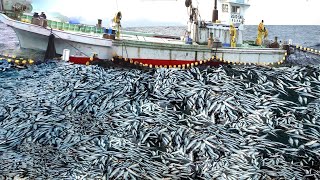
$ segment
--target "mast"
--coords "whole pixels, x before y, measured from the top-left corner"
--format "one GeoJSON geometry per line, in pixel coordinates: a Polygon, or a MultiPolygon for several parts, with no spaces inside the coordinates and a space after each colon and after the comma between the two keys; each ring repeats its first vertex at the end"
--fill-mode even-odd
{"type": "Polygon", "coordinates": [[[212,21],[213,23],[217,22],[215,21],[218,20],[218,15],[217,4],[217,0],[215,0],[215,4],[213,12],[212,21]]]}

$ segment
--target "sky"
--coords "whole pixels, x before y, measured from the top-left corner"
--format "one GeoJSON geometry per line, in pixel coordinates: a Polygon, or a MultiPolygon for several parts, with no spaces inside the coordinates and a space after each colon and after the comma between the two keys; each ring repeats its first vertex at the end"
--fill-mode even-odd
{"type": "MultiPolygon", "coordinates": [[[[122,12],[122,25],[125,27],[133,26],[164,25],[186,25],[188,20],[187,9],[185,6],[185,0],[54,0],[33,0],[33,6],[35,11],[58,12],[69,17],[81,17],[81,22],[86,23],[95,24],[98,18],[103,19],[103,26],[109,26],[110,20],[118,10],[122,12]]],[[[320,0],[249,0],[250,6],[245,15],[245,24],[252,25],[256,25],[263,19],[266,25],[320,25],[320,13],[318,13],[320,6],[320,0]]],[[[211,20],[214,3],[214,0],[193,0],[193,4],[199,8],[202,19],[207,20],[211,20]]]]}

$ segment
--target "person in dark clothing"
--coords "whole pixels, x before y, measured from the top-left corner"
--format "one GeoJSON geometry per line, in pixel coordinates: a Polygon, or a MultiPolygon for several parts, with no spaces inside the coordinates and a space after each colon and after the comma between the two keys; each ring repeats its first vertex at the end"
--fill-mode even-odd
{"type": "Polygon", "coordinates": [[[36,11],[33,15],[33,18],[39,18],[39,15],[36,11]]]}
{"type": "Polygon", "coordinates": [[[271,43],[269,47],[272,48],[279,48],[279,43],[277,41],[278,37],[275,37],[275,41],[272,43],[271,43]]]}
{"type": "Polygon", "coordinates": [[[47,18],[44,12],[41,12],[40,18],[41,16],[44,20],[45,19],[47,18]]]}

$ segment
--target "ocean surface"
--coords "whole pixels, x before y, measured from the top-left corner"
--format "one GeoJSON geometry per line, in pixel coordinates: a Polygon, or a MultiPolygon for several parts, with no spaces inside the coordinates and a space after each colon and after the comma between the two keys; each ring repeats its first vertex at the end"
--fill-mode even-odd
{"type": "MultiPolygon", "coordinates": [[[[316,26],[309,25],[311,26],[283,25],[282,26],[276,25],[270,25],[272,26],[265,25],[269,32],[268,38],[272,41],[276,35],[278,40],[283,42],[292,39],[294,44],[298,44],[304,46],[308,46],[312,47],[316,46],[320,46],[320,26],[316,26]]],[[[138,27],[136,28],[126,28],[129,30],[140,31],[152,33],[159,33],[169,35],[173,34],[177,36],[183,36],[187,27],[138,27]]],[[[247,25],[244,32],[244,40],[255,40],[257,35],[257,26],[247,25]]]]}
{"type": "MultiPolygon", "coordinates": [[[[244,66],[232,65],[216,67],[201,66],[186,70],[172,69],[149,69],[118,67],[105,68],[94,66],[71,65],[65,62],[50,61],[20,69],[14,68],[0,69],[0,180],[13,178],[42,179],[193,179],[320,179],[320,56],[303,52],[297,51],[291,55],[286,63],[278,67],[244,66]]],[[[270,39],[275,36],[284,41],[290,38],[296,44],[320,50],[320,26],[268,26],[270,39]]],[[[20,49],[18,40],[13,30],[0,23],[0,52],[32,58],[41,62],[43,58],[43,52],[20,49]]],[[[184,35],[184,27],[126,28],[128,29],[163,34],[184,35]]],[[[245,39],[255,39],[256,26],[247,26],[245,39]]]]}

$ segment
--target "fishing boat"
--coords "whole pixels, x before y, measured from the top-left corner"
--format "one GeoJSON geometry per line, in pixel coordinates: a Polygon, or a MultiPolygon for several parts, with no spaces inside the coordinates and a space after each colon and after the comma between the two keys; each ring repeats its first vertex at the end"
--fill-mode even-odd
{"type": "Polygon", "coordinates": [[[123,33],[120,39],[113,42],[114,52],[120,57],[129,60],[134,63],[146,65],[169,66],[174,66],[183,64],[191,66],[205,62],[217,63],[260,64],[270,65],[275,63],[280,64],[286,59],[287,52],[282,49],[267,48],[263,46],[257,46],[253,44],[245,44],[243,39],[244,25],[244,16],[246,11],[250,6],[247,0],[215,0],[215,8],[213,12],[212,22],[201,21],[198,9],[192,5],[192,0],[186,0],[185,4],[188,9],[190,18],[188,25],[187,36],[182,40],[177,38],[167,37],[162,37],[155,34],[146,34],[123,33]],[[231,43],[230,29],[231,25],[235,27],[236,33],[236,47],[230,47],[231,43]],[[219,13],[220,11],[222,16],[218,19],[219,13]],[[210,40],[214,42],[208,46],[210,40]],[[193,41],[188,42],[188,38],[193,41]]]}
{"type": "Polygon", "coordinates": [[[208,22],[200,20],[198,9],[192,6],[192,0],[186,0],[185,6],[189,9],[190,19],[188,23],[188,29],[185,38],[133,32],[127,32],[121,31],[120,37],[115,39],[109,38],[105,38],[105,32],[93,26],[77,26],[59,22],[48,21],[48,27],[44,27],[32,24],[25,20],[31,17],[24,14],[18,21],[13,19],[4,14],[0,14],[0,20],[14,29],[19,39],[21,48],[25,48],[45,50],[47,46],[49,34],[56,34],[55,42],[57,51],[61,55],[64,49],[70,49],[71,55],[70,60],[76,63],[84,64],[88,64],[90,58],[94,53],[100,59],[113,59],[144,66],[155,67],[187,67],[205,63],[209,63],[213,64],[220,63],[257,64],[271,65],[276,63],[280,64],[286,59],[287,51],[281,49],[267,48],[263,46],[257,46],[243,43],[243,31],[245,30],[243,22],[245,12],[250,6],[247,0],[216,0],[212,21],[208,22]],[[230,33],[231,23],[236,31],[235,47],[231,47],[231,38],[230,33]],[[219,11],[221,11],[221,17],[217,16],[219,11]]]}
{"type": "MultiPolygon", "coordinates": [[[[107,39],[103,38],[95,33],[82,33],[71,31],[62,30],[61,28],[57,28],[45,27],[38,25],[32,24],[30,19],[24,19],[24,17],[31,17],[33,16],[23,15],[18,18],[20,11],[30,11],[32,8],[31,4],[24,0],[0,0],[0,12],[6,12],[4,13],[0,13],[0,20],[5,24],[13,29],[18,37],[21,48],[47,51],[49,37],[52,33],[56,36],[54,41],[55,47],[57,53],[62,55],[65,49],[69,49],[71,54],[76,56],[79,58],[74,59],[74,62],[80,64],[85,64],[82,59],[87,59],[83,57],[91,57],[93,53],[98,54],[105,59],[112,59],[112,40],[107,39]]],[[[102,32],[102,28],[94,30],[97,31],[102,32]]]]}

